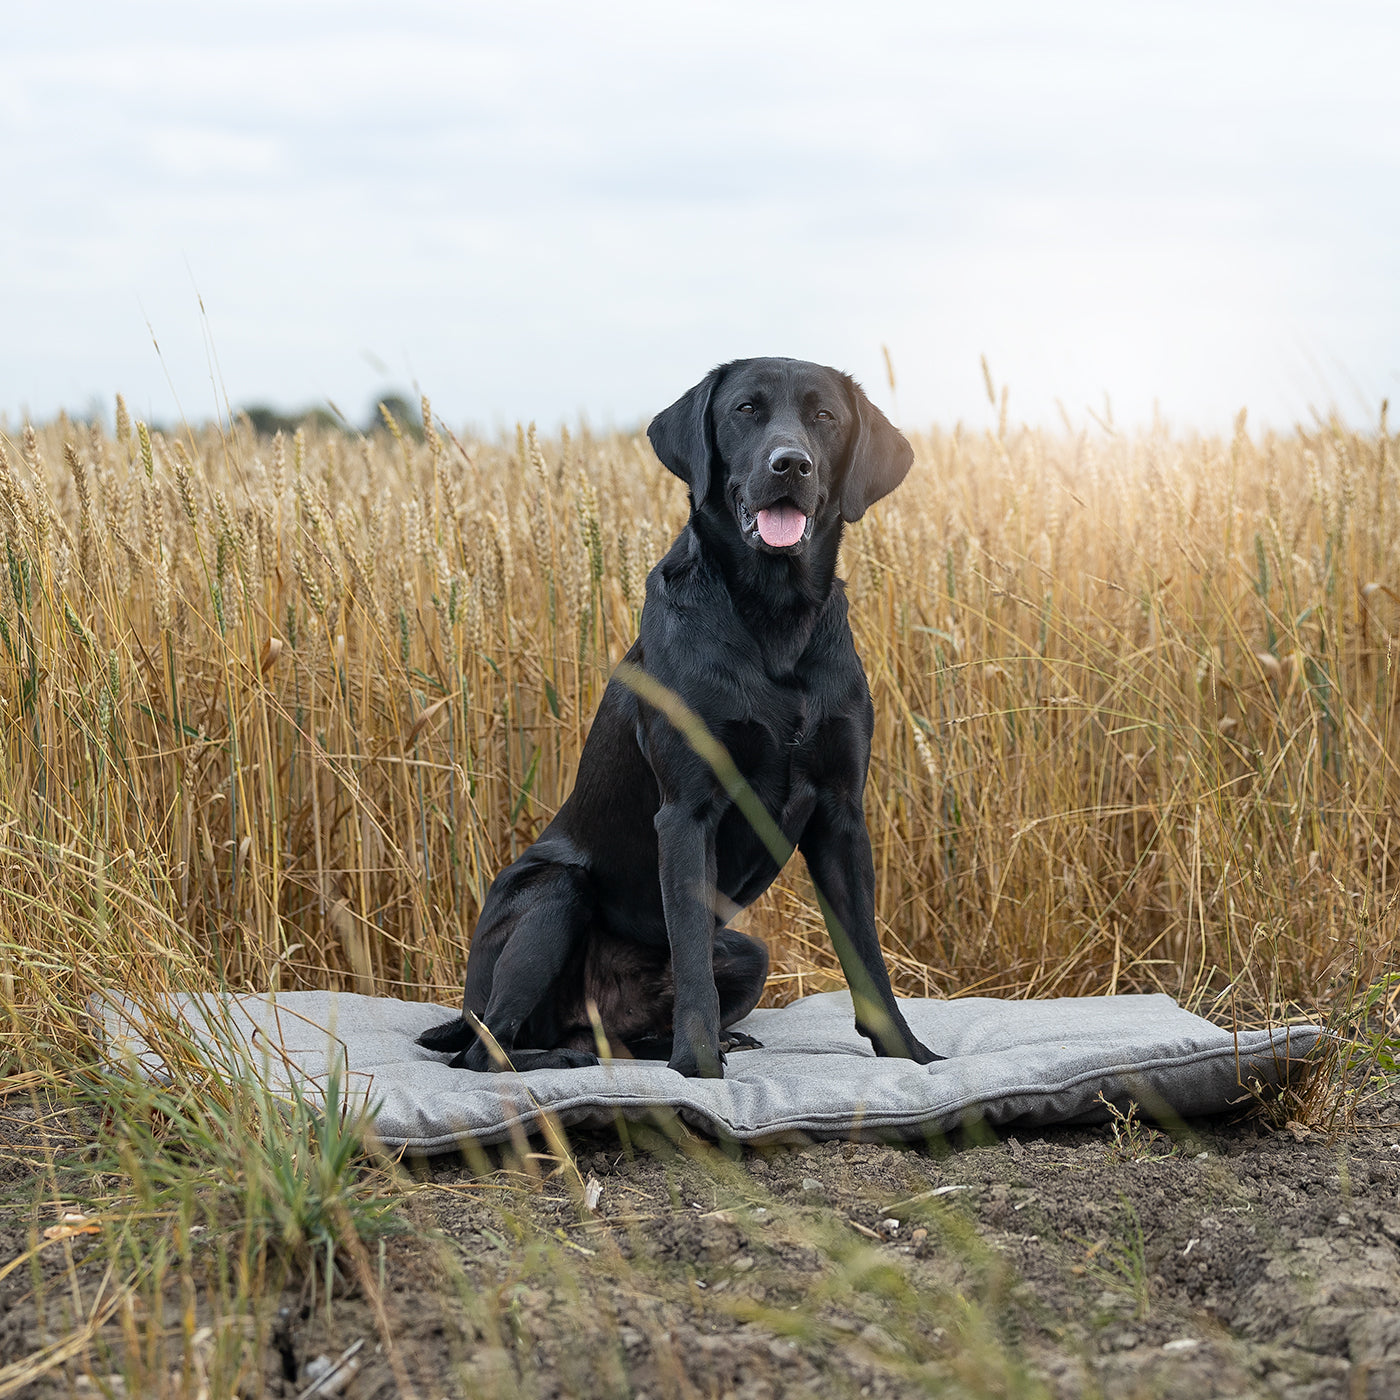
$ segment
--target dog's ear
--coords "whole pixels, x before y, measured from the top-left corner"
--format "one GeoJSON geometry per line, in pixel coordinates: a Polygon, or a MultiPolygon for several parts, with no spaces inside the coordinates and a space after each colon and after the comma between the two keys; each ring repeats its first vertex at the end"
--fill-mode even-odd
{"type": "Polygon", "coordinates": [[[858,521],[870,506],[897,487],[905,477],[913,461],[913,449],[907,440],[869,399],[859,385],[848,376],[843,376],[856,418],[839,502],[841,515],[846,522],[858,521]]]}
{"type": "Polygon", "coordinates": [[[723,367],[718,367],[669,407],[654,417],[647,430],[649,439],[657,456],[664,465],[689,486],[693,508],[699,508],[709,491],[714,444],[711,404],[715,390],[723,374],[723,367]]]}

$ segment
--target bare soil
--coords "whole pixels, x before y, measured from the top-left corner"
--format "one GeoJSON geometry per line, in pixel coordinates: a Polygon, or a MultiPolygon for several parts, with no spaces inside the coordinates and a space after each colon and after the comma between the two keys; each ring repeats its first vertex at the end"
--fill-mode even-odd
{"type": "MultiPolygon", "coordinates": [[[[391,1347],[364,1288],[352,1285],[329,1302],[289,1286],[270,1299],[251,1335],[239,1395],[300,1396],[350,1349],[345,1378],[318,1393],[362,1397],[398,1395],[404,1378],[424,1400],[484,1396],[732,1397],[736,1400],[911,1394],[1282,1398],[1321,1400],[1400,1396],[1400,1103],[1386,1103],[1362,1130],[1338,1136],[1262,1130],[1255,1122],[1194,1122],[1178,1140],[1147,1131],[1123,1145],[1106,1126],[908,1148],[856,1142],[726,1153],[683,1134],[679,1143],[650,1132],[575,1138],[576,1175],[548,1155],[467,1165],[455,1156],[416,1161],[402,1211],[411,1229],[374,1247],[368,1264],[380,1284],[391,1347]],[[597,1203],[588,1210],[579,1188],[591,1180],[597,1203]]],[[[99,1273],[110,1255],[80,1235],[0,1279],[0,1368],[60,1339],[102,1302],[99,1273]],[[81,1288],[64,1280],[69,1256],[81,1288]]],[[[0,1268],[29,1246],[55,1207],[24,1111],[0,1105],[8,1144],[0,1153],[0,1268]]],[[[120,1309],[94,1333],[97,1341],[30,1387],[35,1396],[123,1394],[115,1371],[135,1331],[120,1309]]],[[[164,1327],[178,1335],[188,1302],[173,1292],[164,1327]]],[[[168,1393],[198,1395],[198,1375],[170,1376],[168,1393]]]]}

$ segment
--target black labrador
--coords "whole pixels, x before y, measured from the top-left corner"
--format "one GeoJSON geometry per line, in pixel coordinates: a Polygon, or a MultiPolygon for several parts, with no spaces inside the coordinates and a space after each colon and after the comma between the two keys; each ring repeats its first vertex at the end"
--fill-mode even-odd
{"type": "MultiPolygon", "coordinates": [[[[806,858],[857,1006],[857,1026],[879,1052],[925,1063],[940,1058],[914,1038],[894,998],[874,925],[873,862],[863,809],[874,709],[849,627],[844,585],[834,576],[842,530],[903,481],[913,450],[849,376],[812,363],[768,357],[723,364],[650,423],[649,436],[658,458],[690,487],[691,519],[648,579],[639,635],[626,661],[681,699],[724,747],[785,838],[806,858]]],[[[759,1001],[769,966],[765,947],[725,923],[771,885],[780,866],[708,764],[665,716],[618,677],[609,683],[582,753],[575,788],[537,841],[493,881],[468,953],[463,1016],[426,1032],[418,1043],[467,1069],[569,1067],[595,1063],[600,1031],[615,1053],[662,1059],[685,1076],[722,1076],[725,1050],[756,1043],[729,1029],[759,1001]]]]}

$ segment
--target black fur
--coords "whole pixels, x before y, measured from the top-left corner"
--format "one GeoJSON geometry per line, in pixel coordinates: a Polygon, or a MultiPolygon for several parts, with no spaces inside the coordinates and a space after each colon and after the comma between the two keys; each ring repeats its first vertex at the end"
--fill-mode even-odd
{"type": "MultiPolygon", "coordinates": [[[[659,459],[691,489],[691,520],[650,576],[638,637],[626,659],[678,695],[726,748],[783,833],[802,853],[844,936],[836,949],[858,998],[857,1026],[881,1052],[925,1062],[939,1058],[913,1038],[893,996],[874,924],[872,856],[862,808],[874,712],[835,570],[842,528],[901,482],[913,450],[850,378],[826,367],[785,359],[758,359],[721,365],[651,423],[648,433],[659,459]],[[807,517],[803,538],[785,547],[760,538],[758,513],[781,504],[807,517]]],[[[419,1042],[469,1069],[504,1067],[480,1026],[515,1069],[593,1063],[598,1021],[614,1052],[662,1058],[682,1074],[721,1076],[725,1051],[749,1039],[724,1033],[752,1009],[761,995],[769,960],[763,944],[725,926],[727,915],[751,903],[773,882],[779,868],[711,771],[667,720],[616,678],[607,688],[584,749],[574,790],[536,842],[497,877],[485,902],[469,951],[463,1017],[427,1032],[419,1042]]]]}

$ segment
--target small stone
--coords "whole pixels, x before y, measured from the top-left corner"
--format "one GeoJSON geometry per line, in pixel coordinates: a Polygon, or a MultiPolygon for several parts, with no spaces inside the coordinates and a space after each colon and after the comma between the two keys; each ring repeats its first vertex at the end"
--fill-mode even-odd
{"type": "Polygon", "coordinates": [[[890,1217],[880,1221],[879,1228],[886,1233],[890,1235],[894,1235],[898,1233],[901,1223],[898,1219],[890,1217]]]}
{"type": "Polygon", "coordinates": [[[594,1172],[591,1170],[583,1188],[583,1205],[585,1210],[591,1214],[597,1211],[603,1191],[603,1184],[594,1172]]]}
{"type": "Polygon", "coordinates": [[[889,1332],[875,1324],[871,1323],[861,1328],[858,1334],[859,1338],[868,1345],[881,1351],[903,1353],[905,1349],[889,1332]]]}
{"type": "Polygon", "coordinates": [[[755,1261],[750,1255],[740,1255],[733,1262],[732,1267],[738,1272],[745,1272],[753,1268],[755,1261]]]}
{"type": "Polygon", "coordinates": [[[803,1195],[820,1198],[824,1198],[825,1193],[822,1181],[809,1176],[801,1179],[800,1190],[803,1195]]]}
{"type": "Polygon", "coordinates": [[[1180,1353],[1192,1351],[1200,1345],[1197,1339],[1186,1337],[1171,1340],[1163,1344],[1161,1349],[1168,1353],[1180,1353]]]}
{"type": "Polygon", "coordinates": [[[305,1376],[315,1388],[313,1393],[319,1396],[337,1396],[342,1394],[354,1378],[359,1368],[359,1362],[354,1356],[344,1357],[335,1363],[327,1356],[323,1354],[306,1363],[305,1376]]]}
{"type": "Polygon", "coordinates": [[[911,1236],[911,1242],[916,1252],[922,1252],[927,1242],[928,1232],[926,1228],[921,1227],[914,1230],[911,1236]]]}

